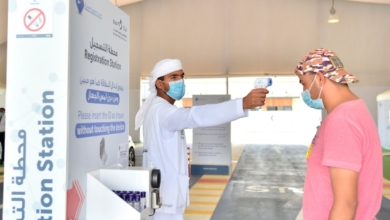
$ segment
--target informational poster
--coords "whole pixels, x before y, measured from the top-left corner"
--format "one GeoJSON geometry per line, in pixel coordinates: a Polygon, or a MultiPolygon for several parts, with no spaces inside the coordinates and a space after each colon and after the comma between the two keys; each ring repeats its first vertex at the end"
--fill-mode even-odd
{"type": "Polygon", "coordinates": [[[65,1],[29,0],[20,1],[8,0],[7,103],[6,140],[4,190],[3,219],[86,219],[86,177],[88,172],[107,166],[118,163],[118,146],[128,141],[128,120],[129,50],[129,16],[107,0],[69,0],[65,1]]]}
{"type": "MultiPolygon", "coordinates": [[[[231,127],[230,123],[220,125],[211,127],[197,128],[193,130],[193,140],[191,174],[229,174],[231,162],[231,127]]],[[[193,106],[220,103],[231,99],[229,95],[193,95],[193,106]]]]}
{"type": "Polygon", "coordinates": [[[117,156],[118,164],[120,164],[124,167],[127,167],[129,164],[129,145],[126,141],[125,143],[119,144],[118,148],[118,152],[117,156]]]}
{"type": "Polygon", "coordinates": [[[78,211],[80,219],[85,219],[86,202],[81,200],[79,194],[86,195],[86,173],[118,162],[118,146],[122,143],[128,143],[128,110],[129,102],[128,98],[129,72],[129,16],[107,0],[73,0],[70,5],[70,51],[69,55],[70,59],[69,92],[70,96],[69,103],[69,145],[68,200],[68,219],[73,218],[78,211]],[[73,185],[80,185],[80,190],[77,194],[73,185]],[[71,208],[74,203],[78,206],[71,208]]]}
{"type": "Polygon", "coordinates": [[[6,133],[5,146],[3,216],[3,220],[28,219],[63,219],[66,214],[67,167],[68,163],[67,151],[68,139],[67,121],[69,92],[68,81],[68,55],[69,49],[68,34],[69,16],[68,11],[69,1],[55,1],[33,0],[18,1],[10,0],[8,4],[7,74],[6,133]],[[38,34],[53,34],[53,37],[33,37],[38,34]],[[28,35],[31,37],[20,37],[20,35],[28,35]]]}

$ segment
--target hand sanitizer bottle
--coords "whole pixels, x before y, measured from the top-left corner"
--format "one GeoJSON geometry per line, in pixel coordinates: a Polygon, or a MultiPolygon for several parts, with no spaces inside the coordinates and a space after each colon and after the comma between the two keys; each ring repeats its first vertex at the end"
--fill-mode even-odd
{"type": "Polygon", "coordinates": [[[128,194],[128,200],[126,201],[129,205],[133,207],[133,201],[134,199],[133,194],[128,194]]]}
{"type": "Polygon", "coordinates": [[[121,193],[120,196],[124,201],[127,201],[128,199],[128,194],[126,193],[121,193]]]}
{"type": "Polygon", "coordinates": [[[146,192],[142,191],[140,195],[141,195],[140,202],[140,206],[141,210],[140,211],[144,210],[145,208],[146,210],[146,192]]]}
{"type": "Polygon", "coordinates": [[[135,198],[134,202],[133,206],[134,204],[134,209],[135,209],[140,212],[141,211],[142,211],[140,208],[140,195],[139,194],[135,194],[135,198]]]}

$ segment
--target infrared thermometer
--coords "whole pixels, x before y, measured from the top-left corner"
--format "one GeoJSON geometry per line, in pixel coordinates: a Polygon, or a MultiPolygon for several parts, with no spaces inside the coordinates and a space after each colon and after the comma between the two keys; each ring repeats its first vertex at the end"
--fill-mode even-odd
{"type": "MultiPolygon", "coordinates": [[[[266,87],[272,86],[272,78],[256,78],[254,84],[254,88],[268,88],[266,87]]],[[[258,110],[262,108],[260,107],[256,107],[257,108],[254,108],[258,110]]]]}
{"type": "Polygon", "coordinates": [[[270,86],[272,86],[272,78],[257,78],[254,83],[254,88],[266,88],[270,86]]]}

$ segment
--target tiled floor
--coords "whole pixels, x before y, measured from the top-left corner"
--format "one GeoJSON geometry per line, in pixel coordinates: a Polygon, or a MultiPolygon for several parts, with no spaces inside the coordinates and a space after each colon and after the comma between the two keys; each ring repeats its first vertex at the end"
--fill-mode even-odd
{"type": "MultiPolygon", "coordinates": [[[[0,175],[0,188],[1,186],[0,193],[0,200],[1,198],[0,202],[1,200],[0,209],[0,220],[2,220],[3,203],[3,186],[4,176],[2,175],[0,175]]],[[[0,172],[3,173],[4,173],[4,168],[2,167],[0,167],[0,172]]]]}
{"type": "Polygon", "coordinates": [[[225,189],[225,188],[229,181],[244,148],[244,145],[236,145],[232,150],[232,167],[230,175],[204,175],[190,187],[190,206],[186,208],[185,215],[185,220],[209,220],[214,212],[220,198],[225,189]]]}
{"type": "MultiPolygon", "coordinates": [[[[246,145],[234,145],[232,149],[232,171],[230,175],[214,175],[192,176],[190,182],[190,195],[191,205],[186,209],[185,216],[185,220],[222,220],[236,219],[249,220],[253,219],[282,220],[302,220],[301,206],[302,190],[305,173],[305,160],[306,146],[246,145]]],[[[384,179],[383,199],[381,209],[377,216],[378,220],[388,220],[390,215],[390,181],[384,179]]],[[[138,147],[136,150],[136,166],[142,166],[142,148],[138,147]]],[[[2,201],[3,195],[3,176],[0,176],[0,201],[2,201]]],[[[2,204],[0,204],[0,220],[2,219],[2,204]]],[[[0,167],[0,173],[4,169],[0,167]]]]}
{"type": "MultiPolygon", "coordinates": [[[[386,179],[384,179],[383,188],[383,196],[390,200],[390,181],[386,179]]],[[[389,218],[390,220],[390,217],[389,218]]]]}
{"type": "MultiPolygon", "coordinates": [[[[302,191],[306,167],[305,160],[306,146],[299,146],[247,145],[218,203],[211,218],[212,220],[239,219],[245,219],[290,220],[303,220],[301,207],[302,191]]],[[[390,215],[390,200],[388,199],[390,191],[390,181],[384,179],[384,186],[382,206],[377,216],[378,220],[388,220],[390,215]]],[[[185,219],[190,219],[186,214],[185,219]]]]}
{"type": "Polygon", "coordinates": [[[212,216],[212,220],[232,219],[281,220],[296,219],[301,209],[302,191],[305,173],[305,153],[307,149],[305,146],[285,146],[263,145],[247,145],[244,150],[233,174],[212,216]]]}
{"type": "Polygon", "coordinates": [[[191,199],[190,206],[186,208],[185,215],[185,219],[193,220],[209,220],[214,211],[223,192],[225,187],[229,180],[229,176],[221,176],[207,175],[209,176],[204,176],[198,180],[198,181],[190,190],[190,195],[191,199]]]}
{"type": "MultiPolygon", "coordinates": [[[[282,220],[303,220],[301,206],[302,190],[306,167],[305,157],[307,146],[267,145],[233,145],[232,152],[232,167],[234,172],[226,176],[211,175],[197,176],[192,176],[190,180],[190,197],[191,204],[186,210],[184,220],[206,220],[210,219],[215,220],[243,219],[248,220],[253,219],[282,220]]],[[[384,178],[384,185],[382,206],[377,216],[378,220],[388,220],[390,215],[390,181],[384,178]]],[[[140,148],[136,149],[137,165],[142,165],[142,153],[140,148]]]]}

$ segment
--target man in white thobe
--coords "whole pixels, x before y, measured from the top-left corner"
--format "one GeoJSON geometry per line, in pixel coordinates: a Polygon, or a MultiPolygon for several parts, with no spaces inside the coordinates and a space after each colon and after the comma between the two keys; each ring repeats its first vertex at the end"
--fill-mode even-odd
{"type": "Polygon", "coordinates": [[[148,167],[153,166],[161,171],[161,178],[160,193],[164,206],[156,210],[154,216],[154,220],[183,220],[184,208],[189,205],[189,183],[188,170],[187,149],[184,129],[189,128],[205,127],[214,126],[226,123],[248,115],[247,110],[264,105],[266,94],[269,92],[265,89],[253,89],[246,97],[217,104],[213,104],[201,106],[195,106],[191,108],[179,108],[174,105],[174,102],[181,99],[184,95],[185,89],[183,78],[184,74],[180,60],[174,59],[164,59],[157,63],[151,73],[151,79],[149,83],[149,87],[150,94],[136,115],[136,130],[143,124],[144,143],[143,166],[148,167]]]}
{"type": "Polygon", "coordinates": [[[6,119],[5,114],[5,108],[1,107],[3,108],[0,108],[0,141],[2,149],[2,155],[0,164],[4,164],[5,160],[5,123],[6,119]]]}

